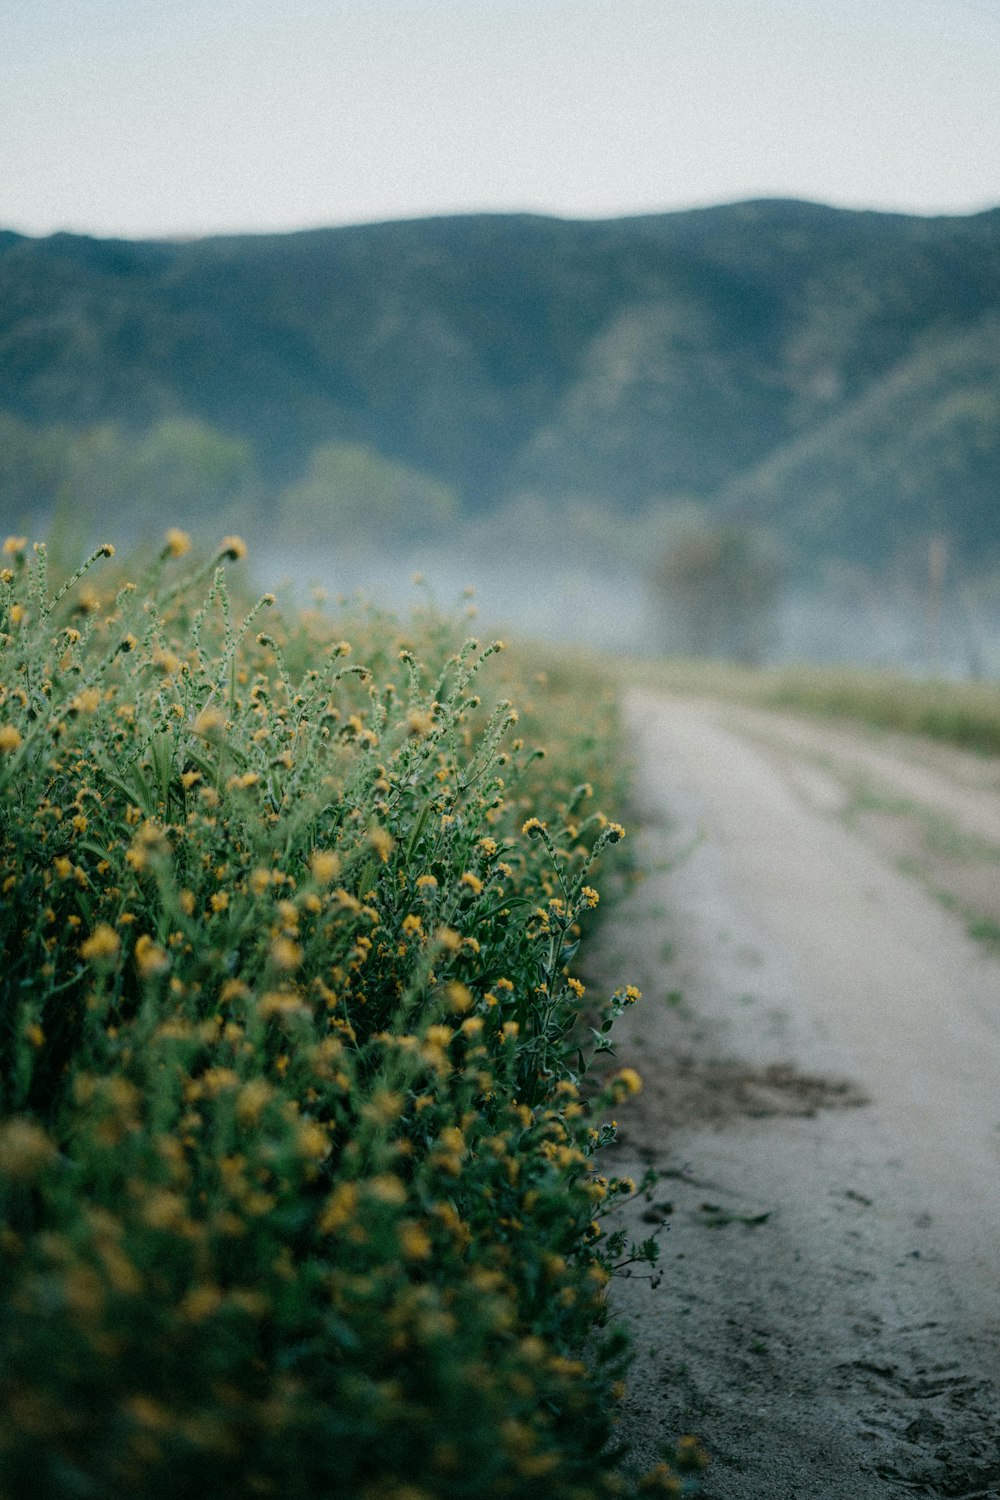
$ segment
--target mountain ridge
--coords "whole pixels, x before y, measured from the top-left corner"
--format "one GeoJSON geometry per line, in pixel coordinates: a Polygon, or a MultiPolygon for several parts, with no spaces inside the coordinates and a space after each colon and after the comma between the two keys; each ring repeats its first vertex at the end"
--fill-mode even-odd
{"type": "Polygon", "coordinates": [[[454,489],[465,513],[482,514],[526,495],[553,502],[584,500],[625,518],[652,505],[690,499],[750,522],[777,526],[793,545],[878,562],[927,528],[951,533],[957,550],[975,554],[1000,547],[994,493],[1000,474],[1000,364],[991,354],[1000,307],[1000,207],[968,215],[911,216],[786,199],[755,199],[670,213],[581,220],[534,214],[465,214],[276,233],[140,241],[68,234],[34,237],[0,230],[0,413],[35,430],[116,423],[135,433],[176,417],[197,420],[250,447],[267,486],[300,479],[317,447],[331,443],[362,445],[454,489]],[[916,362],[920,372],[903,423],[890,381],[916,362]]]}

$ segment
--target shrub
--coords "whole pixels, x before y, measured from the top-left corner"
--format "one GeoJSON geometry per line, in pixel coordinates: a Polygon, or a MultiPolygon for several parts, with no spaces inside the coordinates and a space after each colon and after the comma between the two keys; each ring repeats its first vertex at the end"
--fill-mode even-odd
{"type": "Polygon", "coordinates": [[[625,1361],[622,1335],[606,1326],[605,1288],[619,1256],[644,1252],[601,1230],[602,1207],[634,1186],[598,1175],[594,1155],[615,1134],[606,1112],[639,1083],[628,1069],[588,1089],[585,1076],[615,1015],[637,995],[624,989],[582,1015],[583,987],[571,972],[583,918],[596,905],[595,864],[622,831],[597,811],[571,733],[543,768],[507,699],[487,710],[475,684],[499,645],[454,644],[450,627],[427,615],[407,627],[373,613],[355,622],[362,649],[354,650],[318,609],[256,633],[272,597],[235,612],[222,563],[243,551],[232,537],[208,563],[174,580],[188,540],[175,531],[137,585],[120,578],[109,592],[90,583],[105,546],[53,593],[44,548],[9,538],[0,586],[0,926],[6,955],[0,988],[0,1495],[347,1496],[378,1500],[479,1496],[597,1497],[623,1493],[609,1439],[625,1361]]]}

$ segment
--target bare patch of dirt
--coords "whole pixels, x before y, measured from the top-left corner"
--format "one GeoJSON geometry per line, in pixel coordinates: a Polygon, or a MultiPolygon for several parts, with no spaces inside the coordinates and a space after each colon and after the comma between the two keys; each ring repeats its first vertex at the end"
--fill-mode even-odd
{"type": "Polygon", "coordinates": [[[934,857],[992,866],[968,850],[993,841],[1000,766],[979,760],[956,771],[947,751],[855,736],[777,715],[635,694],[628,705],[639,770],[635,818],[649,878],[619,910],[598,968],[644,988],[646,997],[625,1020],[619,1056],[643,1074],[645,1090],[621,1115],[614,1170],[637,1176],[653,1164],[660,1181],[619,1211],[635,1238],[655,1237],[662,1253],[657,1273],[616,1280],[612,1303],[634,1332],[637,1362],[621,1425],[640,1473],[682,1432],[695,1431],[714,1457],[705,1486],[709,1500],[897,1500],[914,1495],[982,1500],[1000,1497],[1000,1286],[996,1249],[1000,1215],[1000,959],[968,936],[965,915],[931,895],[929,865],[906,866],[918,843],[926,855],[928,818],[943,819],[962,842],[934,857]],[[858,775],[870,787],[875,755],[881,796],[899,803],[879,832],[858,805],[858,775]]]}
{"type": "Polygon", "coordinates": [[[639,1128],[638,1119],[670,1126],[706,1125],[718,1128],[738,1120],[783,1117],[813,1118],[819,1109],[858,1107],[868,1102],[868,1096],[851,1080],[801,1072],[788,1062],[755,1067],[731,1060],[713,1060],[691,1055],[671,1058],[663,1070],[647,1071],[643,1096],[630,1113],[629,1134],[639,1128]]]}

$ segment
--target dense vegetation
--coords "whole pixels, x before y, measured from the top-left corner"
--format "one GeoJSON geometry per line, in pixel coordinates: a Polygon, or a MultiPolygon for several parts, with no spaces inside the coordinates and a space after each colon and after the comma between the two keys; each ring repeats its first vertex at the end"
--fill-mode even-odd
{"type": "MultiPolygon", "coordinates": [[[[319,608],[278,620],[270,596],[236,610],[222,564],[244,551],[238,537],[185,576],[188,537],[176,530],[138,576],[119,574],[106,546],[57,588],[43,547],[8,538],[0,581],[0,1349],[0,1495],[55,1500],[116,1495],[451,1500],[483,1496],[584,1500],[626,1493],[615,1471],[612,1419],[625,1363],[620,1335],[604,1326],[606,1286],[617,1263],[635,1254],[602,1218],[635,1184],[601,1175],[599,1149],[614,1136],[613,1110],[640,1082],[606,1058],[610,1022],[638,993],[629,987],[590,1002],[573,968],[582,928],[597,906],[596,869],[623,831],[596,809],[615,784],[610,694],[564,668],[519,688],[527,712],[479,698],[495,653],[429,615],[406,624],[367,613],[345,628],[319,608]]],[[[643,1480],[644,1493],[681,1494],[684,1482],[665,1464],[643,1480]]],[[[678,1459],[696,1470],[701,1452],[687,1442],[678,1459]]]]}
{"type": "MultiPolygon", "coordinates": [[[[59,484],[100,497],[101,445],[138,443],[137,472],[154,494],[158,449],[172,446],[189,479],[155,503],[181,517],[191,494],[221,512],[235,500],[303,533],[315,524],[317,496],[345,491],[327,480],[361,466],[397,517],[413,512],[417,530],[531,495],[628,515],[683,496],[776,528],[797,548],[875,565],[928,532],[949,533],[958,558],[979,563],[996,554],[995,496],[1000,450],[997,318],[1000,313],[1000,210],[965,218],[923,219],[842,211],[796,202],[762,202],[599,224],[489,215],[199,242],[132,243],[59,235],[42,240],[0,234],[0,389],[8,426],[1,436],[0,508],[13,524],[59,484]],[[60,467],[61,426],[86,439],[69,472],[60,467]]],[[[123,479],[133,459],[110,458],[103,466],[123,479]]]]}

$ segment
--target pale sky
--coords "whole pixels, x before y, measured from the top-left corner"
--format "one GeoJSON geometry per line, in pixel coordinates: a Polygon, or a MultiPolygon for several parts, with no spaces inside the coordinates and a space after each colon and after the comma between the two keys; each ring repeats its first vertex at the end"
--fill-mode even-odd
{"type": "Polygon", "coordinates": [[[530,211],[576,217],[606,217],[773,196],[920,213],[965,213],[1000,204],[1000,0],[0,0],[0,226],[38,235],[58,229],[128,237],[297,228],[466,211],[530,211]]]}

